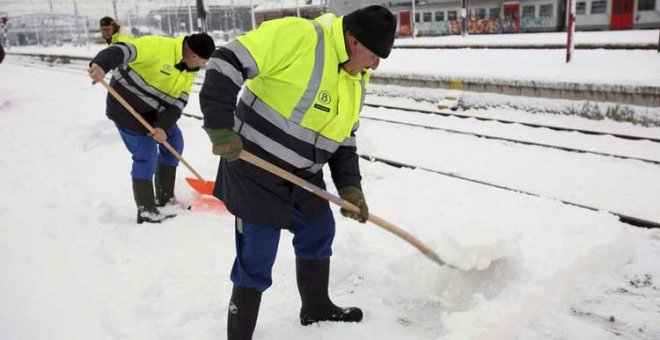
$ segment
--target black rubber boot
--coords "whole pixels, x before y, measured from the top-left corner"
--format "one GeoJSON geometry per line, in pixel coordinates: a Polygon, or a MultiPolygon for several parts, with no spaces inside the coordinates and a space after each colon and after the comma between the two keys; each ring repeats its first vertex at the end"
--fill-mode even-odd
{"type": "Polygon", "coordinates": [[[228,312],[227,331],[228,340],[251,340],[256,325],[261,299],[262,293],[252,288],[235,286],[234,284],[228,312]]]}
{"type": "Polygon", "coordinates": [[[161,214],[155,204],[154,191],[152,182],[153,181],[133,178],[132,182],[133,184],[133,192],[138,211],[137,214],[137,224],[145,223],[160,223],[167,219],[175,217],[175,214],[161,214]]]}
{"type": "Polygon", "coordinates": [[[156,201],[157,207],[163,207],[169,204],[175,204],[174,195],[174,190],[176,175],[176,167],[166,166],[168,165],[159,164],[156,170],[155,177],[156,201]]]}
{"type": "Polygon", "coordinates": [[[301,296],[302,304],[300,315],[300,323],[305,326],[316,322],[323,321],[352,322],[360,322],[363,317],[362,309],[355,307],[350,307],[344,308],[334,305],[330,299],[328,294],[329,268],[330,262],[329,258],[324,260],[309,260],[297,258],[296,260],[298,288],[301,296]]]}

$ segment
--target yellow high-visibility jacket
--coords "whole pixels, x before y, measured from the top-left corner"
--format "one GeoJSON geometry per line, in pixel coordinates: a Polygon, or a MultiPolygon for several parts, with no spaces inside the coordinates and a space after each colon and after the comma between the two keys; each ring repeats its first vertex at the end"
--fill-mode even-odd
{"type": "MultiPolygon", "coordinates": [[[[354,76],[344,71],[341,64],[348,60],[343,29],[343,17],[326,14],[314,20],[291,17],[263,22],[259,28],[244,35],[217,50],[209,59],[205,81],[200,94],[200,102],[204,116],[204,127],[208,129],[232,128],[240,134],[245,148],[323,187],[321,168],[327,163],[330,167],[335,185],[340,188],[351,185],[359,187],[361,181],[354,133],[359,125],[359,116],[370,74],[367,69],[354,76]],[[236,97],[243,86],[243,92],[237,106],[236,97]]],[[[287,189],[290,185],[259,171],[249,170],[249,166],[240,161],[229,163],[222,161],[218,174],[218,183],[215,194],[225,202],[230,212],[253,223],[277,226],[285,225],[289,222],[292,209],[296,206],[310,217],[322,212],[327,203],[297,188],[287,189]],[[240,189],[250,187],[250,194],[240,189]]]]}
{"type": "Polygon", "coordinates": [[[136,38],[130,34],[124,33],[122,28],[120,28],[117,32],[112,35],[110,40],[109,42],[105,41],[110,45],[113,45],[117,43],[124,42],[128,42],[136,38]]]}
{"type": "MultiPolygon", "coordinates": [[[[174,38],[155,36],[144,36],[130,41],[113,45],[100,52],[92,61],[102,67],[106,72],[114,68],[111,84],[148,122],[169,132],[180,117],[183,109],[186,105],[198,69],[187,69],[183,61],[183,43],[185,36],[174,38]]],[[[108,102],[107,115],[120,126],[136,131],[147,133],[146,129],[119,103],[112,96],[108,96],[108,102]]]]}

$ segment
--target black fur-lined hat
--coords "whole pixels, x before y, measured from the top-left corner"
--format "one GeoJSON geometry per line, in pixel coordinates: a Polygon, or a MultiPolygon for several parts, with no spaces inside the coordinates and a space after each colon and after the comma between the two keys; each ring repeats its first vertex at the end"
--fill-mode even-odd
{"type": "Polygon", "coordinates": [[[105,26],[108,26],[114,23],[114,19],[110,17],[106,16],[106,17],[101,18],[99,23],[101,27],[105,26]]]}
{"type": "Polygon", "coordinates": [[[214,52],[215,48],[215,44],[213,39],[209,35],[205,33],[197,33],[187,36],[184,40],[192,51],[199,56],[204,59],[209,59],[210,55],[214,52]]]}
{"type": "Polygon", "coordinates": [[[352,12],[345,16],[343,20],[343,29],[348,31],[362,44],[375,54],[382,58],[387,58],[391,51],[393,45],[397,23],[395,17],[387,8],[377,5],[372,5],[352,12]]]}

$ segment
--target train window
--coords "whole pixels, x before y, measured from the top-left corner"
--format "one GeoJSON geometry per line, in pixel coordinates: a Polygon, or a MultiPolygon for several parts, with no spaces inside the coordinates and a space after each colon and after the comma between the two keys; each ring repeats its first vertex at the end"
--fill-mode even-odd
{"type": "Polygon", "coordinates": [[[423,15],[423,22],[431,22],[432,20],[432,12],[424,12],[423,15]]]}
{"type": "Polygon", "coordinates": [[[545,4],[539,6],[539,17],[553,17],[553,4],[545,4]]]}
{"type": "Polygon", "coordinates": [[[494,8],[490,8],[489,11],[489,18],[494,19],[495,19],[499,18],[500,14],[500,8],[496,7],[494,8]]]}
{"type": "Polygon", "coordinates": [[[591,6],[591,14],[597,14],[606,13],[607,7],[607,1],[605,0],[598,0],[596,1],[592,1],[591,6]]]}
{"type": "Polygon", "coordinates": [[[655,10],[656,1],[654,0],[639,0],[638,3],[638,10],[641,11],[651,11],[655,10]]]}
{"type": "Polygon", "coordinates": [[[533,5],[529,5],[527,6],[523,6],[522,9],[522,17],[525,18],[525,17],[530,18],[534,18],[535,16],[535,6],[533,5]]]}
{"type": "Polygon", "coordinates": [[[436,22],[440,22],[444,21],[444,11],[438,11],[436,12],[435,13],[435,20],[436,22]]]}
{"type": "Polygon", "coordinates": [[[457,11],[448,11],[447,13],[447,17],[448,21],[457,20],[457,11]]]}
{"type": "Polygon", "coordinates": [[[576,15],[585,15],[586,13],[586,2],[577,2],[576,5],[576,15]]]}
{"type": "Polygon", "coordinates": [[[486,9],[484,8],[480,8],[476,10],[476,15],[477,19],[481,20],[486,18],[486,9]]]}

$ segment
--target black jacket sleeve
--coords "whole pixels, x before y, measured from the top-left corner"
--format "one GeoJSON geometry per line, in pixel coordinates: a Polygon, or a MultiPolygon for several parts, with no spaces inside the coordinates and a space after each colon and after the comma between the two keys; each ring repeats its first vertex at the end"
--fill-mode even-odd
{"type": "MultiPolygon", "coordinates": [[[[361,189],[361,177],[359,165],[359,158],[356,146],[342,145],[337,150],[328,162],[331,171],[331,175],[334,183],[337,188],[342,188],[350,186],[354,186],[361,189]]],[[[354,133],[350,134],[354,137],[354,133]]]]}
{"type": "Polygon", "coordinates": [[[213,129],[226,128],[232,128],[234,125],[234,111],[236,107],[237,97],[242,85],[237,84],[223,72],[223,68],[232,67],[240,72],[244,81],[247,77],[243,70],[243,67],[241,63],[232,51],[223,47],[219,47],[211,56],[208,64],[204,82],[200,92],[200,104],[204,119],[204,127],[213,129]]]}
{"type": "Polygon", "coordinates": [[[90,63],[90,64],[95,63],[99,65],[106,73],[115,68],[123,64],[125,60],[125,56],[122,50],[118,45],[123,43],[117,44],[104,49],[98,53],[90,63]]]}
{"type": "Polygon", "coordinates": [[[174,126],[181,116],[183,112],[176,106],[172,106],[164,111],[159,113],[154,125],[155,128],[160,128],[166,131],[169,136],[174,126]]]}

